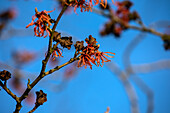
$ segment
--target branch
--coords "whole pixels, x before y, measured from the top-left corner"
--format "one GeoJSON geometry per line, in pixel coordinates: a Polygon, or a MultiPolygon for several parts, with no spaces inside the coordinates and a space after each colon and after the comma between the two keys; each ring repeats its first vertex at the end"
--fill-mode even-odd
{"type": "Polygon", "coordinates": [[[37,106],[33,106],[35,107],[27,113],[33,113],[37,108],[37,106]]]}
{"type": "Polygon", "coordinates": [[[49,59],[52,52],[52,41],[53,43],[54,32],[57,26],[59,21],[61,18],[61,17],[67,8],[67,6],[64,6],[62,10],[57,18],[57,20],[56,20],[52,29],[52,32],[49,40],[48,51],[46,57],[42,62],[42,67],[40,75],[41,75],[45,72],[46,66],[47,63],[49,59]]]}
{"type": "Polygon", "coordinates": [[[44,60],[42,62],[42,66],[41,71],[38,77],[37,77],[30,85],[28,81],[27,88],[20,98],[19,97],[19,101],[17,103],[16,108],[14,112],[15,113],[19,113],[20,110],[22,106],[21,107],[21,103],[28,95],[28,94],[33,87],[45,76],[44,72],[45,73],[46,66],[49,59],[52,53],[52,45],[54,34],[54,32],[58,24],[58,23],[66,9],[67,9],[67,6],[65,5],[57,18],[57,20],[56,20],[52,29],[52,31],[51,35],[49,39],[48,51],[46,56],[44,60]]]}
{"type": "Polygon", "coordinates": [[[67,65],[77,60],[79,60],[79,57],[75,58],[72,58],[67,62],[59,66],[57,66],[53,69],[49,70],[50,71],[45,72],[44,76],[48,75],[54,72],[67,65]]]}
{"type": "Polygon", "coordinates": [[[69,64],[79,59],[79,57],[77,58],[72,58],[67,62],[59,66],[57,66],[53,69],[50,70],[46,72],[42,75],[37,77],[32,83],[33,84],[29,84],[29,83],[28,81],[27,88],[23,94],[19,99],[19,101],[16,106],[16,109],[14,113],[19,113],[19,111],[21,108],[21,104],[22,100],[24,100],[28,95],[28,94],[33,87],[43,78],[47,75],[48,75],[56,71],[69,64]]]}
{"type": "Polygon", "coordinates": [[[3,84],[1,80],[0,83],[0,85],[10,96],[18,102],[19,100],[19,99],[14,93],[13,94],[11,90],[7,88],[6,84],[3,84]]]}

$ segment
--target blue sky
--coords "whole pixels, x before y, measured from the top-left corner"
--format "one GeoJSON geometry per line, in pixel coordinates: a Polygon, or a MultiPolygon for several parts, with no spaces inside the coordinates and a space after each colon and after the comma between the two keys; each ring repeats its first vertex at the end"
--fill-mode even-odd
{"type": "MultiPolygon", "coordinates": [[[[39,107],[35,113],[104,113],[108,105],[111,109],[110,113],[130,113],[130,104],[124,87],[121,82],[106,66],[102,67],[97,67],[93,66],[93,70],[81,68],[77,76],[67,83],[66,87],[61,91],[59,92],[51,90],[51,84],[55,85],[60,83],[61,79],[61,75],[57,78],[57,74],[48,77],[33,89],[35,91],[42,89],[47,93],[48,101],[44,105],[39,107]],[[56,79],[53,81],[50,79],[56,79]]],[[[100,16],[91,12],[82,13],[77,9],[78,16],[73,12],[70,14],[65,14],[62,18],[57,27],[57,30],[62,32],[65,35],[70,35],[80,40],[83,40],[91,34],[91,35],[95,37],[100,45],[100,51],[106,51],[115,52],[116,56],[111,60],[119,65],[121,69],[124,69],[122,58],[125,49],[132,39],[141,32],[133,30],[124,31],[120,39],[115,39],[113,35],[102,37],[99,35],[99,31],[104,23],[108,21],[105,17],[100,16]]],[[[13,65],[11,62],[11,51],[26,49],[33,51],[39,51],[41,57],[30,65],[29,65],[23,70],[38,74],[31,78],[32,79],[39,74],[41,66],[41,60],[43,59],[48,42],[48,38],[42,38],[34,37],[32,32],[21,38],[17,34],[6,40],[0,40],[1,49],[0,50],[0,61],[13,65]]],[[[170,107],[169,109],[170,101],[170,88],[169,81],[170,70],[168,69],[145,74],[138,74],[139,77],[151,88],[154,93],[154,113],[170,113],[170,107]]],[[[26,25],[31,22],[32,15],[34,15],[34,8],[37,7],[39,11],[44,10],[52,10],[58,5],[52,0],[42,0],[42,2],[36,2],[32,0],[19,0],[13,1],[1,0],[0,12],[12,6],[17,8],[18,12],[18,16],[10,23],[9,27],[12,27],[24,30],[26,25]]],[[[162,40],[157,36],[148,34],[144,39],[134,50],[131,55],[130,59],[133,64],[142,64],[170,58],[170,52],[164,50],[162,40]]],[[[158,21],[169,21],[170,26],[170,6],[169,8],[170,0],[133,0],[134,5],[131,10],[137,10],[146,26],[147,26],[151,23],[158,21]]],[[[12,112],[14,109],[16,104],[14,100],[2,90],[0,92],[0,113],[5,113],[12,112]]],[[[147,104],[146,96],[136,85],[130,77],[130,80],[134,87],[138,96],[139,105],[141,113],[145,113],[147,104]]],[[[62,58],[61,63],[66,61],[74,55],[70,54],[75,50],[71,48],[71,52],[64,49],[64,58],[62,58]]],[[[21,111],[21,113],[28,112],[33,106],[23,104],[24,106],[21,111]]],[[[56,18],[60,11],[57,7],[56,10],[51,13],[51,17],[56,18]]],[[[59,72],[62,74],[65,70],[63,67],[59,72]]],[[[27,78],[25,75],[25,82],[27,78]]],[[[30,28],[25,30],[30,30],[30,28]]],[[[164,31],[159,29],[157,30],[164,31]]]]}

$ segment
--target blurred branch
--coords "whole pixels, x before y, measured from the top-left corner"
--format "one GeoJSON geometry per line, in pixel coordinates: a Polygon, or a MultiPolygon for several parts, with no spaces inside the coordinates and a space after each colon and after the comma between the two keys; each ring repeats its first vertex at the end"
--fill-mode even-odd
{"type": "MultiPolygon", "coordinates": [[[[13,66],[8,65],[0,61],[0,69],[3,69],[1,68],[6,69],[12,71],[12,73],[20,72],[21,73],[25,73],[23,74],[27,76],[25,77],[26,76],[18,76],[22,79],[26,79],[26,77],[27,77],[31,78],[35,77],[35,72],[34,74],[24,70],[16,68],[13,66]]],[[[17,77],[17,74],[12,75],[16,77],[17,77]]]]}
{"type": "Polygon", "coordinates": [[[141,33],[138,35],[133,39],[132,40],[127,46],[124,51],[123,56],[123,62],[125,69],[126,73],[127,71],[128,77],[132,72],[133,74],[133,71],[131,67],[130,57],[133,51],[140,42],[146,37],[146,33],[141,33]]]}
{"type": "Polygon", "coordinates": [[[117,76],[120,80],[124,86],[128,96],[130,103],[132,113],[139,113],[139,108],[138,104],[137,95],[134,88],[131,84],[130,81],[129,81],[127,76],[125,72],[120,70],[120,68],[114,63],[110,63],[106,64],[109,69],[111,72],[115,73],[116,76],[117,74],[117,76]]]}
{"type": "Polygon", "coordinates": [[[153,112],[154,104],[154,99],[152,90],[133,72],[133,68],[131,67],[130,56],[131,55],[133,51],[139,43],[143,40],[146,35],[145,33],[141,33],[137,36],[130,42],[125,50],[125,52],[123,54],[123,64],[124,64],[127,75],[127,77],[131,75],[132,74],[134,75],[133,80],[136,84],[147,96],[147,103],[148,101],[147,108],[147,113],[151,113],[153,112]],[[135,78],[137,79],[134,79],[135,78]]]}
{"type": "MultiPolygon", "coordinates": [[[[154,95],[151,89],[136,75],[136,72],[134,72],[134,66],[133,68],[130,61],[130,57],[133,51],[137,46],[138,45],[139,45],[141,41],[145,38],[146,34],[147,33],[141,33],[135,37],[128,45],[125,50],[123,54],[123,62],[125,69],[126,74],[127,72],[127,76],[129,76],[133,74],[134,75],[132,79],[133,79],[133,80],[140,89],[145,93],[146,93],[148,102],[147,111],[147,113],[152,113],[154,108],[154,95]]],[[[156,24],[160,22],[156,22],[151,24],[148,26],[153,28],[158,27],[160,27],[156,24]]],[[[156,65],[155,66],[152,65],[154,68],[156,65]]],[[[149,68],[149,67],[147,68],[148,70],[149,68]]],[[[144,68],[146,69],[146,67],[144,68]]],[[[167,64],[166,65],[167,67],[167,64]]]]}
{"type": "Polygon", "coordinates": [[[159,60],[161,61],[151,62],[153,63],[148,63],[136,65],[132,65],[132,70],[133,68],[134,73],[147,73],[160,70],[166,69],[170,69],[170,60],[159,60]]]}
{"type": "Polygon", "coordinates": [[[142,79],[140,79],[138,75],[136,75],[132,77],[132,79],[139,88],[146,94],[147,98],[147,112],[145,113],[153,113],[154,109],[154,93],[153,92],[146,84],[142,79]]]}
{"type": "Polygon", "coordinates": [[[10,26],[9,29],[5,29],[3,33],[1,34],[0,35],[0,40],[5,40],[10,38],[13,37],[21,38],[31,36],[34,34],[33,31],[33,29],[28,29],[27,31],[24,27],[24,29],[17,29],[10,26]]]}
{"type": "Polygon", "coordinates": [[[155,35],[160,36],[162,39],[162,37],[164,34],[157,31],[151,28],[148,28],[143,25],[145,24],[141,24],[141,26],[140,27],[131,25],[127,23],[126,23],[123,21],[117,16],[113,14],[106,13],[102,10],[97,9],[93,8],[93,12],[97,14],[101,15],[108,18],[111,18],[112,21],[120,24],[121,25],[126,26],[124,27],[128,28],[141,31],[144,32],[148,32],[155,35]]]}

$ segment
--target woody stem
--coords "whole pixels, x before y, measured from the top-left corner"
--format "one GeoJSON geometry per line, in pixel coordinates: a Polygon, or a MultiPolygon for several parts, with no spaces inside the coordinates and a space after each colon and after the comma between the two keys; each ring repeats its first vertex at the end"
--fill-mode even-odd
{"type": "Polygon", "coordinates": [[[39,75],[32,83],[27,85],[27,89],[25,91],[19,99],[19,101],[17,103],[16,108],[14,112],[15,113],[19,113],[20,110],[22,106],[21,107],[21,103],[26,97],[27,99],[28,94],[35,85],[45,76],[45,71],[47,63],[52,53],[52,45],[54,34],[54,32],[63,14],[67,8],[69,6],[64,6],[62,10],[57,18],[57,20],[56,20],[52,29],[51,35],[49,39],[48,51],[46,56],[44,60],[42,62],[42,66],[41,71],[39,75]]]}

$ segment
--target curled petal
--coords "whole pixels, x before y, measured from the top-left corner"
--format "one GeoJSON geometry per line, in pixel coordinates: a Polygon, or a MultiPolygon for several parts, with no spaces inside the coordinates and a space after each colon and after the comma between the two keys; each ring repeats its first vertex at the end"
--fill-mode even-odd
{"type": "Polygon", "coordinates": [[[50,32],[48,31],[47,26],[51,26],[52,25],[50,21],[51,19],[49,15],[47,14],[50,13],[55,10],[55,9],[51,11],[46,11],[46,10],[39,12],[38,12],[36,8],[36,13],[33,17],[32,15],[32,19],[31,23],[30,23],[25,27],[27,28],[33,25],[35,25],[34,30],[34,35],[40,37],[45,36],[44,37],[44,38],[47,37],[48,34],[50,37],[50,32]],[[44,34],[46,31],[46,35],[44,36],[44,34]],[[36,18],[39,19],[35,21],[36,18]]]}
{"type": "Polygon", "coordinates": [[[57,48],[53,51],[52,56],[54,61],[55,59],[55,57],[60,57],[58,58],[63,57],[62,54],[61,50],[58,48],[57,48]]]}

